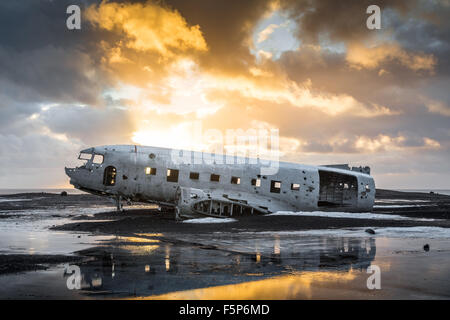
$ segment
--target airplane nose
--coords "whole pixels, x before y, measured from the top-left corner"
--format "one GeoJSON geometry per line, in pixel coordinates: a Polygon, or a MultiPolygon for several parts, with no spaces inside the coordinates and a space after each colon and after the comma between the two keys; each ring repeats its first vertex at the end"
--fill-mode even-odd
{"type": "Polygon", "coordinates": [[[65,171],[66,175],[70,177],[71,179],[74,176],[75,170],[74,168],[69,168],[65,167],[65,171]]]}
{"type": "Polygon", "coordinates": [[[77,176],[77,169],[75,168],[69,168],[65,167],[65,171],[66,175],[70,178],[70,184],[74,185],[76,187],[78,184],[77,180],[78,180],[76,176],[77,176]]]}

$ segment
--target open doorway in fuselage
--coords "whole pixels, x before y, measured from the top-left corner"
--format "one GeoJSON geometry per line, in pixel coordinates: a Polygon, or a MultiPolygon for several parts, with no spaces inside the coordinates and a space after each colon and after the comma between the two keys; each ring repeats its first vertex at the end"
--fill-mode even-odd
{"type": "Polygon", "coordinates": [[[348,175],[336,172],[319,170],[320,188],[318,207],[324,208],[329,207],[346,207],[357,206],[358,189],[357,178],[352,175],[348,175]]]}
{"type": "Polygon", "coordinates": [[[116,183],[117,170],[116,169],[114,166],[107,166],[104,171],[103,184],[106,186],[114,186],[116,183]]]}

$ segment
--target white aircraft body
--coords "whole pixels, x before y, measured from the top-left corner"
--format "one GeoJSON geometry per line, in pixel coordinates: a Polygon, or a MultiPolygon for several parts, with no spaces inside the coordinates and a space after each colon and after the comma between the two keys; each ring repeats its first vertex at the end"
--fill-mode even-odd
{"type": "Polygon", "coordinates": [[[338,211],[359,212],[372,210],[375,196],[375,184],[368,167],[351,168],[346,165],[322,166],[313,166],[284,162],[277,162],[277,169],[269,175],[264,173],[264,165],[259,159],[233,157],[233,164],[228,164],[226,156],[214,154],[164,148],[129,145],[110,145],[90,148],[80,152],[79,159],[86,162],[81,166],[74,168],[65,168],[71,184],[76,188],[93,194],[110,197],[116,200],[118,210],[122,210],[122,200],[153,203],[176,208],[176,218],[209,217],[237,217],[247,215],[258,215],[282,211],[338,211]]]}

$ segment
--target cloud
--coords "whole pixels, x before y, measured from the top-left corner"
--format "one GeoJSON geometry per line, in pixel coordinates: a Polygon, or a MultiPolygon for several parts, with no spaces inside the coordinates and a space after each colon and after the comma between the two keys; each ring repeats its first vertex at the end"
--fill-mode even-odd
{"type": "Polygon", "coordinates": [[[39,115],[39,122],[50,130],[54,134],[64,134],[68,140],[75,140],[86,145],[118,144],[130,142],[131,133],[134,129],[134,121],[133,116],[130,110],[125,110],[111,106],[103,108],[93,108],[71,105],[60,105],[41,112],[39,115]]]}
{"type": "Polygon", "coordinates": [[[0,47],[0,67],[2,70],[0,77],[4,77],[9,82],[18,87],[25,88],[21,90],[28,91],[28,97],[30,101],[74,102],[90,104],[95,104],[99,103],[102,85],[109,84],[101,70],[97,69],[94,62],[88,54],[72,48],[68,49],[50,46],[19,52],[0,47]]]}
{"type": "Polygon", "coordinates": [[[178,52],[185,52],[190,50],[201,51],[207,51],[207,45],[201,33],[199,25],[192,26],[188,26],[185,19],[176,11],[171,10],[149,2],[144,4],[138,3],[127,4],[103,1],[99,6],[90,6],[85,13],[87,20],[93,23],[100,28],[125,34],[125,39],[117,44],[138,51],[154,51],[160,54],[164,59],[173,57],[178,52]]]}
{"type": "Polygon", "coordinates": [[[54,185],[67,182],[62,167],[74,159],[78,150],[88,146],[110,143],[147,143],[170,147],[198,143],[188,136],[192,122],[201,121],[205,130],[218,130],[224,133],[229,129],[277,128],[281,131],[280,144],[284,160],[316,164],[343,162],[371,165],[374,173],[386,183],[410,181],[420,185],[420,178],[409,179],[406,175],[436,177],[437,168],[449,171],[450,139],[448,85],[450,74],[447,9],[442,2],[410,1],[378,1],[382,11],[382,30],[372,31],[366,28],[366,9],[370,1],[350,0],[345,2],[318,0],[260,0],[234,1],[225,0],[105,1],[80,0],[83,18],[81,32],[65,29],[65,9],[73,0],[6,2],[0,4],[0,116],[1,165],[2,186],[17,186],[20,181],[37,185],[54,185]],[[260,39],[263,45],[273,40],[284,41],[278,29],[288,21],[296,22],[298,45],[273,56],[265,47],[259,48],[254,44],[260,39]],[[259,26],[266,25],[275,12],[278,20],[258,34],[259,26]]]}
{"type": "MultiPolygon", "coordinates": [[[[443,99],[441,86],[445,80],[439,80],[429,81],[437,75],[432,73],[437,67],[429,71],[421,69],[417,71],[404,66],[397,61],[390,59],[379,61],[377,67],[368,68],[351,64],[347,61],[347,52],[335,52],[319,46],[303,45],[297,50],[284,53],[280,58],[279,65],[291,80],[297,83],[303,83],[310,81],[310,90],[315,93],[319,92],[323,94],[349,96],[358,101],[360,105],[371,109],[373,115],[377,113],[389,115],[408,114],[424,107],[416,102],[422,101],[420,96],[435,96],[443,99]]],[[[358,112],[363,114],[363,109],[358,112]]]]}
{"type": "Polygon", "coordinates": [[[258,50],[258,56],[263,57],[261,58],[268,60],[266,59],[271,59],[273,55],[271,52],[269,52],[262,50],[258,50]]]}
{"type": "Polygon", "coordinates": [[[88,23],[95,32],[103,32],[108,35],[97,43],[95,50],[98,52],[101,69],[105,70],[116,85],[123,83],[144,87],[150,83],[156,84],[170,74],[170,67],[181,59],[197,60],[200,56],[208,51],[208,45],[198,24],[190,25],[177,10],[148,1],[141,3],[122,3],[103,1],[99,4],[87,7],[85,14],[88,23]]]}
{"type": "Polygon", "coordinates": [[[51,188],[64,187],[67,183],[67,179],[64,172],[64,166],[68,166],[79,165],[76,160],[77,154],[84,146],[73,141],[62,141],[46,135],[31,134],[23,136],[7,135],[0,134],[0,151],[2,155],[0,158],[0,185],[4,188],[25,188],[27,189],[48,187],[51,188]]]}
{"type": "MultiPolygon", "coordinates": [[[[402,65],[414,71],[425,71],[433,73],[434,69],[437,64],[437,59],[432,54],[416,53],[410,53],[403,49],[397,44],[384,44],[373,47],[369,47],[359,44],[354,43],[348,46],[346,58],[347,62],[352,66],[356,68],[364,68],[373,69],[378,67],[386,62],[393,61],[397,61],[402,65]]],[[[384,70],[384,74],[388,71],[384,70]]]]}
{"type": "Polygon", "coordinates": [[[381,134],[376,137],[371,138],[364,136],[359,136],[355,142],[355,148],[361,151],[372,153],[376,152],[383,151],[383,152],[397,149],[404,149],[404,147],[425,148],[439,148],[440,144],[436,141],[432,139],[425,137],[421,139],[418,143],[418,145],[408,146],[406,142],[407,138],[401,135],[394,137],[386,135],[381,134]]]}
{"type": "Polygon", "coordinates": [[[216,73],[220,75],[228,75],[232,76],[237,75],[248,74],[248,67],[255,65],[256,61],[255,57],[251,52],[252,34],[256,25],[267,13],[273,10],[273,0],[252,0],[240,1],[218,0],[213,1],[207,0],[166,0],[167,5],[177,9],[190,25],[200,25],[201,30],[209,50],[198,58],[199,64],[205,70],[211,73],[216,73]]]}
{"type": "Polygon", "coordinates": [[[271,24],[268,26],[258,34],[258,37],[257,42],[260,43],[268,39],[268,38],[275,30],[276,29],[280,27],[279,25],[275,24],[271,24]]]}
{"type": "MultiPolygon", "coordinates": [[[[313,43],[318,43],[321,37],[325,36],[332,41],[338,42],[341,41],[348,42],[365,40],[373,36],[374,32],[370,30],[366,27],[366,21],[369,16],[366,12],[367,7],[374,4],[372,0],[350,0],[343,2],[331,0],[280,0],[281,8],[288,11],[291,17],[297,21],[298,26],[297,37],[304,42],[313,43]]],[[[405,13],[415,6],[416,1],[390,0],[380,0],[376,2],[383,12],[388,9],[396,10],[402,13],[405,13]]],[[[382,19],[382,27],[385,29],[390,27],[385,25],[386,20],[382,19]]]]}
{"type": "Polygon", "coordinates": [[[429,112],[439,114],[448,117],[450,117],[450,107],[444,102],[431,99],[426,99],[425,97],[424,102],[429,112]]]}

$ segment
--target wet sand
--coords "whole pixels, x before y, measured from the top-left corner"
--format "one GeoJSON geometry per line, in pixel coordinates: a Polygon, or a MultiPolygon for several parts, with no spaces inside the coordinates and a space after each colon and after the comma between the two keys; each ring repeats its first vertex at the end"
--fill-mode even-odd
{"type": "MultiPolygon", "coordinates": [[[[236,218],[236,222],[219,224],[202,224],[200,229],[204,232],[226,231],[231,232],[239,232],[243,230],[265,231],[266,230],[277,231],[359,227],[371,226],[376,227],[382,227],[395,226],[400,227],[429,226],[450,227],[450,196],[421,193],[411,193],[383,190],[377,190],[377,200],[376,205],[384,207],[374,209],[373,213],[391,215],[400,215],[408,217],[431,219],[440,219],[435,221],[406,221],[341,218],[305,216],[252,216],[236,218]],[[400,206],[398,201],[390,202],[394,200],[407,200],[400,206]]],[[[189,224],[175,221],[173,211],[160,211],[156,209],[136,209],[123,212],[104,212],[96,214],[95,217],[86,218],[86,222],[71,223],[53,228],[59,230],[98,232],[119,234],[125,234],[139,232],[162,232],[195,233],[199,228],[199,224],[189,224]],[[96,220],[111,220],[100,222],[89,222],[89,219],[96,220]]]]}
{"type": "Polygon", "coordinates": [[[12,254],[4,254],[0,256],[0,274],[23,272],[24,271],[30,271],[45,270],[56,264],[65,263],[77,263],[81,261],[83,257],[79,256],[49,255],[34,255],[12,254]]]}
{"type": "Polygon", "coordinates": [[[231,299],[233,294],[237,299],[280,299],[327,298],[348,299],[371,298],[450,298],[450,284],[448,278],[450,262],[450,235],[445,232],[450,226],[450,196],[378,190],[374,213],[385,215],[388,219],[362,219],[292,215],[249,217],[241,217],[230,223],[188,223],[175,221],[173,212],[151,208],[133,207],[120,214],[112,210],[112,203],[105,199],[90,195],[22,194],[0,196],[0,224],[5,230],[15,226],[20,229],[22,225],[39,226],[41,233],[58,234],[71,245],[82,242],[81,250],[62,252],[56,250],[52,240],[31,255],[26,243],[19,249],[2,243],[0,264],[0,298],[12,299],[45,298],[130,298],[171,299],[175,298],[202,299],[231,299]],[[373,291],[366,289],[367,267],[373,264],[382,265],[384,283],[383,290],[373,291]],[[68,265],[80,266],[82,277],[82,290],[70,290],[66,288],[67,275],[65,271],[68,265]],[[406,217],[402,220],[389,219],[392,215],[406,217]],[[368,228],[375,230],[374,235],[364,232],[368,228]],[[428,243],[430,250],[423,250],[428,243]]]}

